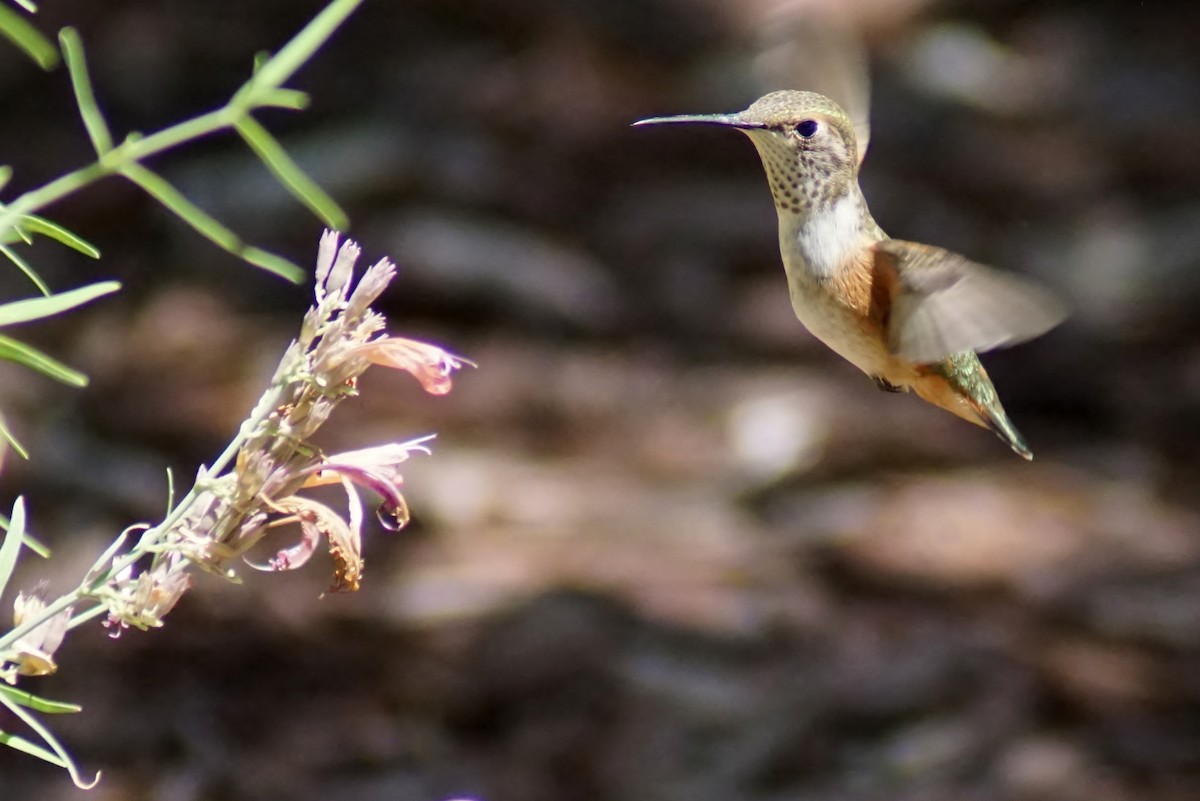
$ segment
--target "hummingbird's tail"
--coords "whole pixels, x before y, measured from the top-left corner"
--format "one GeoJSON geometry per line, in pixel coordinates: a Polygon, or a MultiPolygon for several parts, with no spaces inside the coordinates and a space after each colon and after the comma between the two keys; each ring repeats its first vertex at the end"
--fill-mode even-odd
{"type": "Polygon", "coordinates": [[[990,429],[1015,452],[1027,460],[1032,460],[1033,454],[1016,428],[1008,418],[991,381],[975,353],[969,351],[953,355],[939,363],[921,366],[925,379],[914,384],[913,388],[924,400],[952,412],[969,421],[990,429]]]}
{"type": "Polygon", "coordinates": [[[1026,460],[1033,460],[1033,454],[1024,441],[1022,436],[1008,418],[998,400],[994,407],[981,411],[981,415],[984,419],[985,425],[990,429],[1015,452],[1026,460]]]}

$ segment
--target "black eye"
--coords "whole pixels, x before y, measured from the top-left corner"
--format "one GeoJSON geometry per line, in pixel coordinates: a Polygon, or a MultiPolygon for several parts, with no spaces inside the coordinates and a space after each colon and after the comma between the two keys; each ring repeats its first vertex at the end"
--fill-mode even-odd
{"type": "Polygon", "coordinates": [[[805,119],[796,124],[796,132],[803,138],[808,139],[815,135],[819,126],[816,120],[809,119],[805,119]]]}

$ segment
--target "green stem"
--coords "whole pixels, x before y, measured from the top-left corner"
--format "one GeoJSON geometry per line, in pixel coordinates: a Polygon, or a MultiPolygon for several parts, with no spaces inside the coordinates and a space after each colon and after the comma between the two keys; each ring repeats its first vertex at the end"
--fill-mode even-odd
{"type": "Polygon", "coordinates": [[[234,126],[257,107],[274,104],[280,85],[299,69],[360,4],[363,0],[334,0],[256,73],[222,108],[172,126],[144,138],[128,138],[120,145],[104,153],[96,162],[60,177],[39,188],[23,194],[0,212],[0,231],[6,230],[22,215],[34,212],[97,180],[120,172],[125,165],[143,160],[184,143],[234,126]]]}
{"type": "MultiPolygon", "coordinates": [[[[50,603],[37,614],[0,637],[0,652],[6,650],[27,633],[72,605],[85,601],[90,602],[91,608],[76,612],[67,628],[73,629],[102,613],[102,602],[94,597],[91,588],[110,579],[89,580],[50,603]]],[[[194,485],[189,492],[158,525],[143,532],[137,544],[126,554],[113,560],[111,568],[106,573],[107,578],[115,575],[143,558],[186,514],[200,491],[194,485]]],[[[247,439],[258,430],[259,426],[275,408],[285,385],[276,385],[261,399],[248,419],[244,422],[236,436],[212,464],[210,471],[211,476],[219,476],[234,458],[247,439]]]]}
{"type": "Polygon", "coordinates": [[[97,161],[62,176],[17,198],[0,212],[0,230],[5,230],[20,216],[38,211],[91,183],[119,172],[128,164],[137,162],[166,151],[179,145],[234,126],[247,112],[232,106],[227,106],[169,127],[145,138],[128,138],[120,145],[107,152],[97,161]]]}

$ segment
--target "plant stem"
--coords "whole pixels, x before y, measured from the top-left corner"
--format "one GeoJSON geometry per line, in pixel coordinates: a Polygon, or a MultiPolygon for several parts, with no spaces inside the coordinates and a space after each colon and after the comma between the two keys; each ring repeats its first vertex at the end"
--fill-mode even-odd
{"type": "Polygon", "coordinates": [[[120,145],[107,152],[95,162],[61,176],[38,188],[25,193],[17,198],[0,212],[0,231],[5,230],[20,216],[38,211],[95,181],[119,173],[125,165],[138,162],[185,143],[233,126],[249,111],[230,105],[169,127],[147,137],[129,137],[120,145]]]}
{"type": "MultiPolygon", "coordinates": [[[[100,600],[95,598],[92,588],[106,580],[102,578],[87,580],[45,606],[41,611],[0,637],[0,651],[7,649],[27,633],[70,606],[85,600],[93,604],[91,608],[75,614],[67,628],[72,629],[88,621],[102,613],[100,600]]],[[[185,496],[158,525],[146,530],[127,554],[114,558],[105,575],[111,577],[142,559],[186,514],[198,495],[198,487],[194,485],[185,496]]],[[[211,477],[219,476],[234,458],[247,439],[254,434],[277,405],[283,385],[275,385],[262,397],[249,418],[243,423],[235,437],[211,465],[210,472],[211,477]]]]}

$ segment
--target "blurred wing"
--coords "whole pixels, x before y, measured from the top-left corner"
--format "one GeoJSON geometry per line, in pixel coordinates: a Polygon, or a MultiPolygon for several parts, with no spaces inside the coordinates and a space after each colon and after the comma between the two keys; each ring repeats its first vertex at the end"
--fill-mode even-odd
{"type": "Polygon", "coordinates": [[[824,94],[842,106],[852,123],[856,136],[858,163],[862,163],[870,138],[869,110],[870,86],[866,52],[860,35],[836,13],[820,13],[820,5],[791,3],[766,19],[760,29],[754,66],[760,94],[779,89],[800,89],[824,94]]]}
{"type": "Polygon", "coordinates": [[[891,352],[920,363],[938,362],[950,355],[968,350],[980,352],[1034,338],[1054,327],[1066,317],[1066,308],[1050,291],[1032,281],[974,263],[959,255],[933,246],[898,240],[885,240],[874,245],[876,267],[893,271],[898,279],[888,327],[888,347],[891,352]]]}

